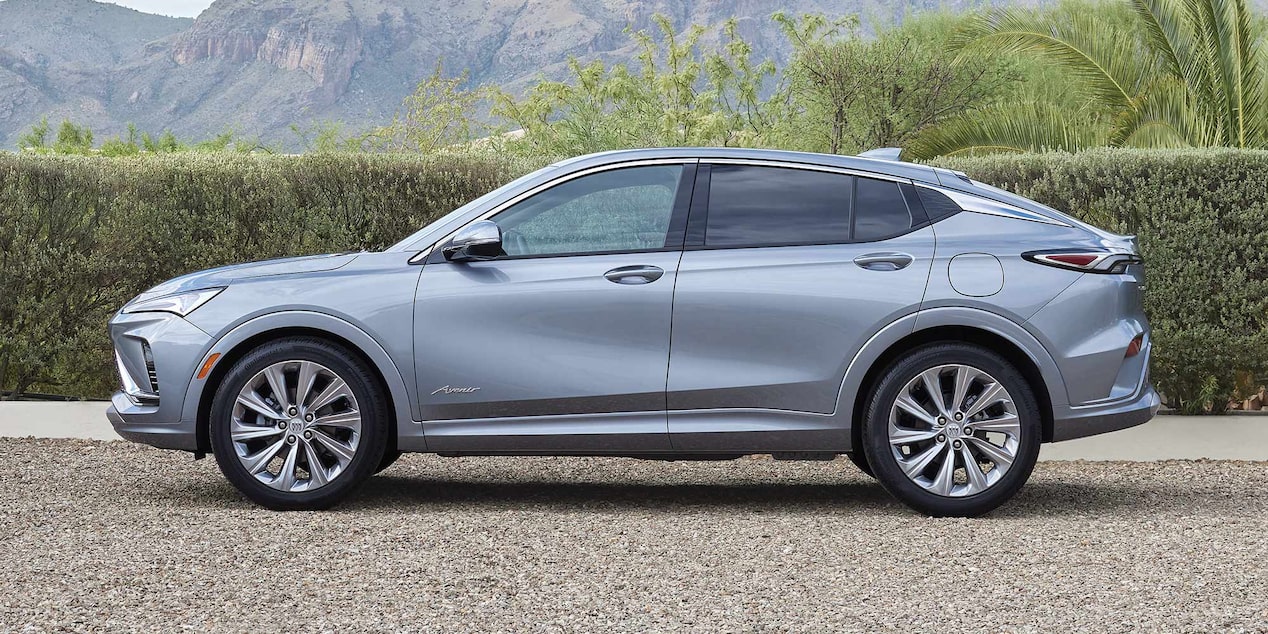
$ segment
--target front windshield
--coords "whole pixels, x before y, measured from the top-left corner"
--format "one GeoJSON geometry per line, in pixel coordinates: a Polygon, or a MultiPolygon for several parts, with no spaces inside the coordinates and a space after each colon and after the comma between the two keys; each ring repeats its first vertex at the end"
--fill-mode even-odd
{"type": "Polygon", "coordinates": [[[388,248],[387,251],[396,251],[405,250],[411,245],[445,224],[474,208],[479,207],[503,194],[506,190],[517,189],[524,184],[556,169],[558,165],[549,165],[513,180],[509,183],[481,196],[428,224],[418,231],[388,248]]]}

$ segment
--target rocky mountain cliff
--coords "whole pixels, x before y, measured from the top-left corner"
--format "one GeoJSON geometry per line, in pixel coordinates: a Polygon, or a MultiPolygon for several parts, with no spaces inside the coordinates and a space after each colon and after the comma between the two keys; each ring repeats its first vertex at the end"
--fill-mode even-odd
{"type": "Polygon", "coordinates": [[[626,29],[651,28],[654,14],[667,14],[680,29],[690,24],[717,24],[733,16],[740,19],[742,34],[754,44],[758,55],[783,59],[788,47],[769,15],[777,9],[791,13],[860,14],[884,17],[947,3],[937,0],[784,0],[776,4],[766,0],[217,0],[195,20],[155,16],[89,0],[0,0],[0,146],[13,149],[18,135],[46,114],[54,124],[65,117],[92,126],[100,137],[121,133],[129,121],[148,131],[170,129],[183,138],[201,139],[230,129],[271,142],[295,142],[288,126],[340,120],[356,130],[388,121],[420,79],[430,74],[439,61],[453,74],[468,70],[474,83],[495,83],[515,90],[540,76],[559,76],[569,56],[625,62],[634,52],[626,29]]]}

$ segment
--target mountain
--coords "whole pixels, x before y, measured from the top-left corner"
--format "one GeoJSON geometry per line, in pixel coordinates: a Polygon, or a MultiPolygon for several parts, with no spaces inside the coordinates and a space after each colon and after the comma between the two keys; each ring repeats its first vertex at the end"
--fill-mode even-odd
{"type": "Polygon", "coordinates": [[[0,147],[15,148],[18,136],[46,114],[54,125],[64,118],[92,126],[99,139],[121,133],[129,122],[149,131],[171,130],[184,139],[203,139],[229,129],[270,142],[293,143],[292,123],[304,127],[323,121],[342,121],[355,131],[389,121],[407,94],[441,62],[452,75],[468,70],[473,84],[493,83],[515,91],[541,76],[560,77],[569,56],[629,62],[634,52],[626,29],[653,29],[652,16],[666,14],[679,29],[691,24],[718,24],[734,16],[759,57],[786,58],[788,45],[770,15],[777,9],[792,14],[811,12],[896,18],[908,11],[948,5],[944,0],[785,0],[776,4],[766,0],[217,0],[195,20],[156,16],[90,0],[0,0],[0,147]]]}

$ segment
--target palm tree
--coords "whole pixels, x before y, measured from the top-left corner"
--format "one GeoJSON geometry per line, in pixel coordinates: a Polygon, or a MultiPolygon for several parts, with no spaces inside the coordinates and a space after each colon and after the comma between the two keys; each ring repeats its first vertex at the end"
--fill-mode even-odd
{"type": "Polygon", "coordinates": [[[1057,66],[1076,79],[1097,113],[1070,111],[1042,101],[1006,103],[970,113],[929,130],[908,149],[908,155],[920,158],[951,154],[996,151],[1074,150],[1095,145],[1143,147],[1213,147],[1262,148],[1268,145],[1268,87],[1264,80],[1263,30],[1244,0],[1125,0],[1131,11],[1126,24],[1107,19],[1105,10],[1071,10],[1040,13],[1017,8],[990,11],[972,20],[956,38],[963,54],[1030,54],[1057,66]]]}

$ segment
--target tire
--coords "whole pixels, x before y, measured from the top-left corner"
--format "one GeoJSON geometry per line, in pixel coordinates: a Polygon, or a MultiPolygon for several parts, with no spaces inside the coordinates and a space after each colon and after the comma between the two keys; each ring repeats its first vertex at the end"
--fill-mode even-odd
{"type": "Polygon", "coordinates": [[[375,470],[376,475],[387,469],[395,463],[403,454],[403,452],[396,450],[388,450],[384,452],[383,456],[375,470]]]}
{"type": "Polygon", "coordinates": [[[894,361],[886,370],[867,406],[863,430],[864,447],[877,479],[888,492],[914,510],[934,517],[972,517],[988,513],[1013,497],[1027,481],[1038,458],[1042,428],[1040,412],[1033,391],[1020,372],[1000,356],[979,346],[957,343],[940,343],[917,348],[894,361]],[[932,397],[931,383],[941,394],[945,417],[932,397]],[[982,478],[971,479],[969,458],[982,478]],[[976,411],[981,401],[990,401],[976,411]],[[956,419],[967,412],[972,417],[956,419]]]}
{"type": "Polygon", "coordinates": [[[865,452],[861,446],[858,450],[845,453],[850,461],[862,472],[866,475],[875,478],[874,474],[865,452]]]}
{"type": "Polygon", "coordinates": [[[247,499],[273,510],[323,510],[340,502],[367,480],[384,461],[390,422],[382,389],[371,370],[351,352],[324,340],[304,337],[284,339],[264,344],[246,354],[233,365],[218,387],[212,404],[209,434],[214,455],[221,472],[247,499]],[[311,386],[303,398],[296,398],[301,382],[311,386]],[[286,394],[284,404],[277,396],[277,380],[286,394]],[[247,463],[258,466],[254,474],[247,463]]]}

